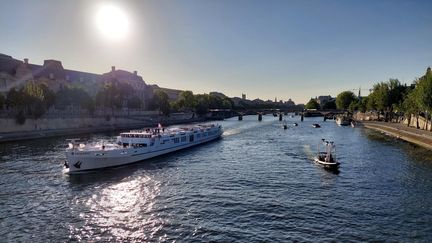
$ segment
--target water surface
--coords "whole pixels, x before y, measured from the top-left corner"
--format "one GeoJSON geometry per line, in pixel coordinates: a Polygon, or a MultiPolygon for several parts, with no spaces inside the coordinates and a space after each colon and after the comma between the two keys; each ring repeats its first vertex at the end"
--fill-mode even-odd
{"type": "MultiPolygon", "coordinates": [[[[289,129],[284,131],[277,119],[271,116],[264,116],[264,121],[258,122],[256,116],[246,116],[242,122],[235,118],[220,122],[225,130],[222,139],[193,148],[131,165],[76,175],[62,174],[62,163],[65,159],[65,137],[0,144],[0,241],[53,241],[58,242],[71,240],[94,241],[221,241],[225,242],[278,241],[412,241],[427,242],[432,240],[432,155],[428,151],[365,129],[336,126],[333,121],[322,122],[320,118],[309,118],[304,122],[299,122],[299,117],[287,118],[289,129]],[[342,164],[339,175],[316,166],[311,160],[321,137],[335,141],[337,145],[337,155],[342,164]],[[311,124],[319,121],[323,128],[313,129],[311,124]],[[294,122],[300,123],[298,127],[290,126],[294,122]]],[[[95,134],[83,138],[90,142],[111,138],[116,134],[95,134]]]]}

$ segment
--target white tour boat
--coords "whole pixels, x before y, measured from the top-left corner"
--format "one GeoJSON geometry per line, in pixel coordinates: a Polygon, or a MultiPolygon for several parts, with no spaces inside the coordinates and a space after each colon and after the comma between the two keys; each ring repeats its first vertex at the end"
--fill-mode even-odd
{"type": "Polygon", "coordinates": [[[162,128],[159,124],[158,128],[133,131],[121,133],[117,138],[117,144],[104,144],[88,145],[76,143],[76,140],[72,140],[66,152],[67,161],[65,162],[65,166],[70,174],[71,173],[123,165],[132,163],[147,159],[189,147],[204,143],[218,138],[223,134],[222,125],[209,124],[211,125],[198,125],[187,127],[166,129],[168,128],[162,128]]]}
{"type": "Polygon", "coordinates": [[[336,170],[339,168],[340,163],[336,160],[335,151],[335,147],[334,142],[325,141],[325,139],[321,139],[324,145],[325,151],[320,151],[320,146],[318,143],[318,150],[317,155],[314,159],[315,163],[327,169],[336,170]]]}

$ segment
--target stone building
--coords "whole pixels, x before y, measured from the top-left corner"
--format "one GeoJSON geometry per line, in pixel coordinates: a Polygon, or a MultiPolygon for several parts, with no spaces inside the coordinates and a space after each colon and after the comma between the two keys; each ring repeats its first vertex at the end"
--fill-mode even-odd
{"type": "Polygon", "coordinates": [[[170,101],[175,101],[179,99],[180,94],[183,90],[172,89],[160,87],[157,85],[150,85],[153,91],[160,90],[161,90],[167,94],[170,101]]]}
{"type": "Polygon", "coordinates": [[[144,103],[145,107],[152,95],[152,90],[145,82],[142,77],[138,75],[136,70],[132,73],[124,70],[116,70],[114,66],[111,69],[111,71],[103,74],[97,74],[65,69],[62,65],[61,61],[55,60],[45,60],[43,65],[30,64],[27,58],[22,61],[15,59],[8,55],[0,54],[0,94],[6,95],[9,90],[13,88],[21,88],[29,81],[33,81],[36,83],[44,83],[52,90],[56,92],[66,85],[72,85],[82,87],[90,95],[94,97],[101,88],[108,82],[116,81],[122,83],[126,83],[132,86],[134,91],[134,95],[138,96],[144,103]]]}

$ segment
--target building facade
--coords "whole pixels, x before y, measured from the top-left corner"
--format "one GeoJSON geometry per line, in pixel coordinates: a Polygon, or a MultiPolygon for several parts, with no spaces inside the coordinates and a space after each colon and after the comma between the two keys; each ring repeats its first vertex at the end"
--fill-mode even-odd
{"type": "Polygon", "coordinates": [[[137,71],[131,72],[122,70],[118,70],[113,66],[110,72],[102,74],[97,74],[72,70],[65,69],[62,65],[61,61],[55,60],[45,60],[43,65],[31,64],[27,58],[22,61],[15,59],[8,55],[0,54],[0,94],[6,95],[8,91],[14,88],[19,89],[24,86],[27,82],[32,81],[37,84],[42,83],[48,86],[52,91],[57,92],[66,85],[82,87],[90,96],[95,97],[98,91],[103,88],[106,83],[114,81],[131,85],[133,89],[134,94],[142,100],[145,107],[152,95],[152,90],[145,82],[142,77],[138,75],[137,71]]]}

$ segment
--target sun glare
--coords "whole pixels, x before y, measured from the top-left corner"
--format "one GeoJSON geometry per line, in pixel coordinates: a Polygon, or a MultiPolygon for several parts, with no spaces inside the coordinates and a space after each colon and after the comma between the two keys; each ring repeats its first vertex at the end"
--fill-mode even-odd
{"type": "Polygon", "coordinates": [[[97,27],[103,36],[108,39],[113,40],[119,40],[124,39],[127,35],[129,31],[129,22],[127,17],[125,13],[119,8],[115,6],[111,5],[106,5],[100,7],[96,15],[96,23],[97,27]]]}

